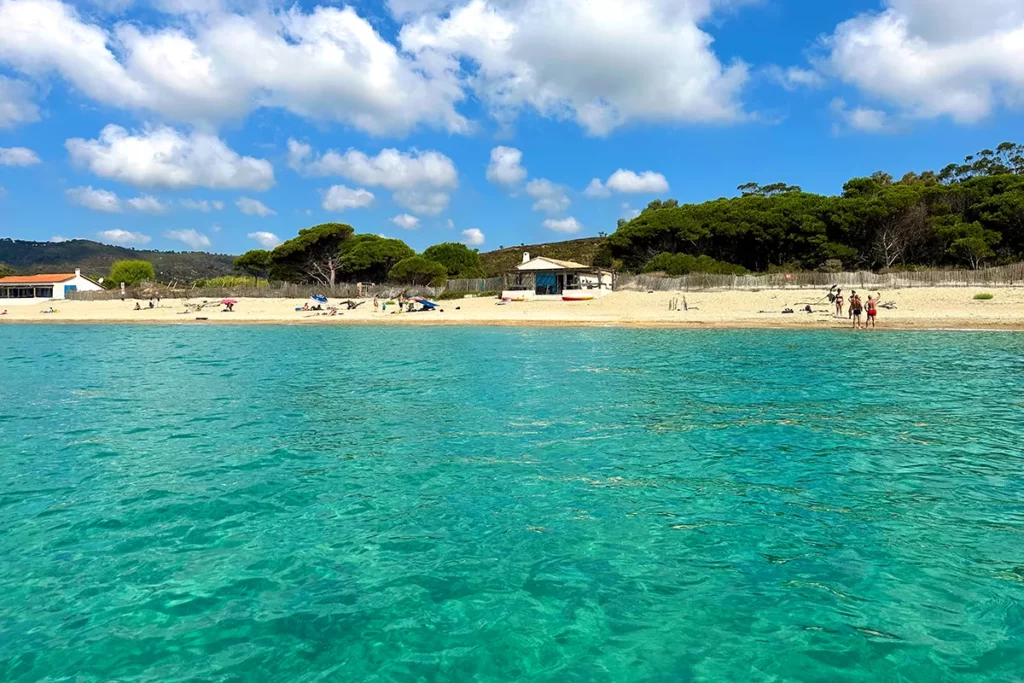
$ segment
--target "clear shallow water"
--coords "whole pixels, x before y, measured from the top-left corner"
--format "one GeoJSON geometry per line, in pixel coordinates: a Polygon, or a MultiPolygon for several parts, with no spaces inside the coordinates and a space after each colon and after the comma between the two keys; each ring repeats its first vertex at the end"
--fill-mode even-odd
{"type": "Polygon", "coordinates": [[[1015,680],[1024,667],[1024,335],[583,329],[20,326],[0,325],[0,680],[364,680],[368,681],[1015,680]]]}

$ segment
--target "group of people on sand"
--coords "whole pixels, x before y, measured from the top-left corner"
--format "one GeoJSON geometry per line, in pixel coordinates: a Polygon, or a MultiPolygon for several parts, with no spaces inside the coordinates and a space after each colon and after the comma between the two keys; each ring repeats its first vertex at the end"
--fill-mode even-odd
{"type": "MultiPolygon", "coordinates": [[[[876,328],[877,311],[880,301],[881,291],[874,296],[868,295],[866,306],[866,318],[862,321],[861,317],[865,310],[865,305],[857,291],[852,289],[849,301],[848,316],[853,324],[853,329],[876,328]]],[[[836,315],[842,318],[845,299],[842,294],[842,290],[838,289],[834,297],[836,315]]]]}

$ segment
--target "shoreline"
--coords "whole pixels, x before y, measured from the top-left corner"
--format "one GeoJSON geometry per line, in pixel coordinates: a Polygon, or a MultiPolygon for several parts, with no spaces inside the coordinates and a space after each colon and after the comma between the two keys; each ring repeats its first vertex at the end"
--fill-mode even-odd
{"type": "Polygon", "coordinates": [[[969,325],[931,326],[896,322],[870,329],[853,329],[851,324],[833,325],[812,325],[797,323],[737,321],[729,322],[665,321],[523,320],[460,320],[402,321],[344,319],[303,321],[274,319],[210,320],[66,319],[31,319],[6,321],[0,318],[0,325],[76,326],[80,325],[191,326],[235,326],[344,327],[457,327],[594,328],[651,329],[682,330],[779,330],[857,332],[913,331],[922,332],[1024,332],[1024,322],[1002,323],[998,322],[982,323],[971,321],[969,325]]]}
{"type": "MultiPolygon", "coordinates": [[[[135,300],[65,301],[16,305],[1,303],[0,326],[7,324],[213,325],[382,326],[409,327],[476,326],[509,327],[593,328],[602,327],[668,329],[787,329],[853,331],[850,319],[837,316],[829,304],[807,290],[733,291],[711,292],[615,292],[602,298],[580,302],[513,302],[501,304],[494,298],[453,299],[438,302],[438,312],[396,313],[375,310],[367,299],[357,309],[340,311],[336,317],[301,311],[303,300],[262,298],[239,299],[233,312],[224,312],[218,302],[210,301],[203,310],[194,310],[200,301],[188,301],[193,310],[185,312],[185,299],[163,299],[157,307],[134,310],[135,300]],[[800,310],[809,302],[813,308],[810,314],[800,310]],[[42,313],[51,304],[58,312],[42,313]],[[782,313],[783,309],[793,309],[795,313],[782,313]]],[[[879,308],[877,331],[896,330],[945,331],[1024,331],[1024,289],[996,289],[993,300],[974,300],[982,288],[918,288],[882,293],[882,302],[892,302],[894,309],[879,308]]]]}

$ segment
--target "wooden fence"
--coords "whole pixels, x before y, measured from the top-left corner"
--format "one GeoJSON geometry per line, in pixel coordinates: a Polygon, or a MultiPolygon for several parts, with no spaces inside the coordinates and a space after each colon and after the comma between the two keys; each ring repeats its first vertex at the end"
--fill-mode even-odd
{"type": "MultiPolygon", "coordinates": [[[[176,288],[153,284],[144,284],[128,288],[126,299],[150,299],[157,296],[168,299],[272,298],[307,299],[314,294],[322,294],[331,299],[366,298],[377,296],[384,298],[393,298],[403,293],[407,296],[438,296],[445,288],[439,288],[382,284],[357,285],[353,283],[338,284],[331,288],[315,285],[275,283],[258,287],[252,286],[176,288]]],[[[67,298],[71,300],[115,300],[121,297],[120,289],[92,292],[81,291],[68,293],[67,298]]]]}
{"type": "Polygon", "coordinates": [[[466,279],[455,279],[447,281],[445,291],[464,292],[473,292],[500,291],[503,287],[504,277],[494,277],[492,278],[466,279]]]}
{"type": "Polygon", "coordinates": [[[680,291],[714,289],[749,289],[828,288],[835,284],[845,289],[854,288],[881,290],[920,287],[975,287],[1024,286],[1024,262],[1005,266],[974,270],[929,270],[874,273],[869,271],[832,273],[810,271],[804,272],[755,274],[739,276],[729,275],[693,274],[675,278],[656,275],[617,275],[615,290],[662,291],[680,291]]]}

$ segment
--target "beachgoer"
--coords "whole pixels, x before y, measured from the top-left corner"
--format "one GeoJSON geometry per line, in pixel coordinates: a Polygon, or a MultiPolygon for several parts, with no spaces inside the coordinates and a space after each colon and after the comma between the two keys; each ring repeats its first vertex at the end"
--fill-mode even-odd
{"type": "Polygon", "coordinates": [[[137,302],[136,301],[134,310],[136,310],[137,311],[142,310],[139,302],[137,302]]]}
{"type": "Polygon", "coordinates": [[[861,326],[862,302],[860,296],[855,292],[851,295],[850,304],[850,314],[853,321],[853,328],[858,330],[861,326]]]}
{"type": "Polygon", "coordinates": [[[161,298],[159,294],[156,295],[156,300],[157,304],[159,304],[161,300],[161,298]]]}
{"type": "Polygon", "coordinates": [[[377,309],[378,311],[380,306],[379,297],[375,295],[373,301],[373,306],[376,313],[377,309]]]}
{"type": "Polygon", "coordinates": [[[302,311],[309,311],[310,309],[308,302],[307,302],[303,304],[302,311]]]}
{"type": "Polygon", "coordinates": [[[0,315],[6,315],[8,314],[6,309],[4,309],[1,313],[0,311],[0,315]]]}
{"type": "Polygon", "coordinates": [[[154,300],[150,300],[148,306],[151,310],[152,309],[156,306],[155,305],[153,301],[154,300]]]}
{"type": "Polygon", "coordinates": [[[836,293],[835,298],[835,302],[836,314],[840,317],[842,316],[843,312],[844,297],[842,295],[842,291],[840,288],[836,293]]]}
{"type": "Polygon", "coordinates": [[[853,299],[858,296],[856,290],[852,290],[850,298],[850,305],[848,309],[848,318],[852,319],[853,315],[853,299]]]}
{"type": "Polygon", "coordinates": [[[877,307],[880,301],[881,292],[878,292],[875,297],[869,296],[867,300],[867,316],[865,326],[866,328],[869,324],[873,330],[876,326],[877,307]]]}

